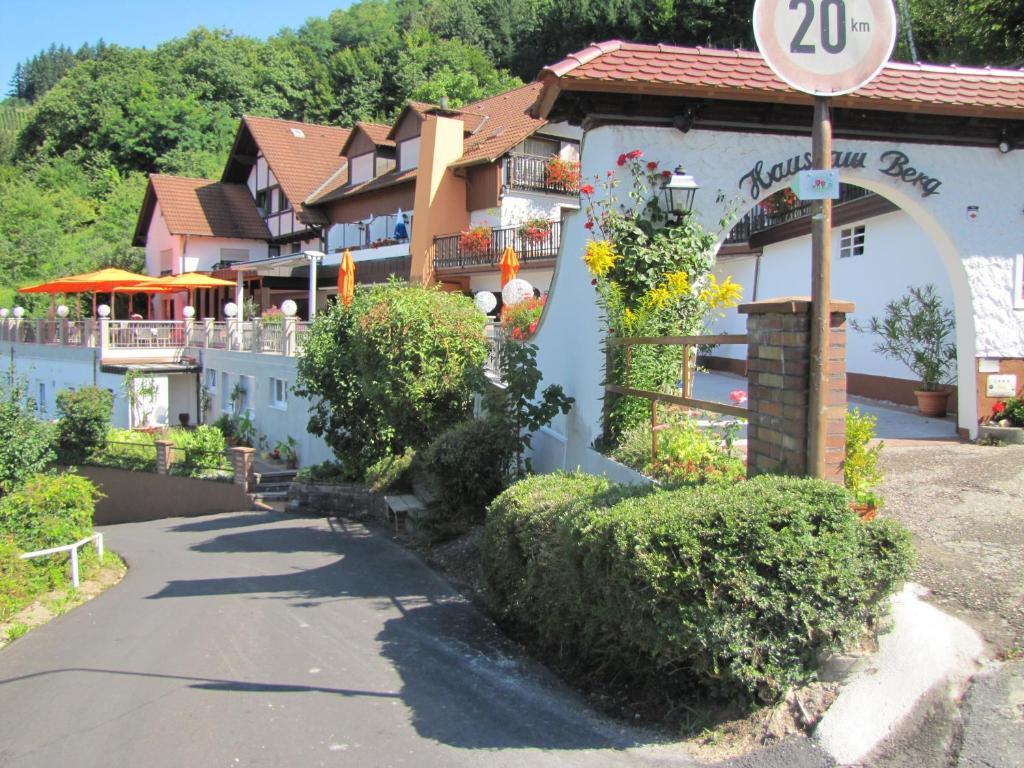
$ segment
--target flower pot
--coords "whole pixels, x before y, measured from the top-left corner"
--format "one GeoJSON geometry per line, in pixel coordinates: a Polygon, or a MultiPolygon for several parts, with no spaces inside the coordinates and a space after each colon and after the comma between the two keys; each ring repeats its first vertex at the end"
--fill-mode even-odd
{"type": "Polygon", "coordinates": [[[917,400],[919,413],[923,416],[930,417],[944,417],[947,412],[947,406],[950,393],[948,390],[915,390],[914,393],[917,400]]]}
{"type": "Polygon", "coordinates": [[[1024,428],[998,425],[981,425],[979,437],[1010,444],[1024,444],[1024,428]]]}

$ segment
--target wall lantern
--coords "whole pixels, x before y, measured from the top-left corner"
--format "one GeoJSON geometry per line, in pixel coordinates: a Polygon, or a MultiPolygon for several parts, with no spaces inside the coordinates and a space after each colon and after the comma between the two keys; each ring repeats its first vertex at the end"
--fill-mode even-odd
{"type": "Polygon", "coordinates": [[[109,305],[105,304],[100,304],[97,308],[98,315],[102,318],[108,318],[111,313],[111,309],[109,305]]]}
{"type": "Polygon", "coordinates": [[[61,318],[67,318],[69,314],[69,310],[68,306],[61,304],[56,307],[56,315],[61,318]]]}
{"type": "Polygon", "coordinates": [[[297,312],[297,305],[295,301],[288,298],[287,300],[283,301],[280,308],[285,317],[294,317],[297,312]]]}
{"type": "Polygon", "coordinates": [[[663,183],[661,188],[666,211],[682,216],[692,210],[696,192],[700,187],[692,176],[686,173],[685,169],[680,165],[663,183]]]}
{"type": "Polygon", "coordinates": [[[233,302],[229,302],[224,305],[223,310],[226,317],[230,318],[234,318],[238,313],[238,305],[233,302]]]}
{"type": "Polygon", "coordinates": [[[190,306],[185,306],[182,311],[183,317],[186,319],[192,319],[195,317],[196,311],[194,307],[190,306]]]}

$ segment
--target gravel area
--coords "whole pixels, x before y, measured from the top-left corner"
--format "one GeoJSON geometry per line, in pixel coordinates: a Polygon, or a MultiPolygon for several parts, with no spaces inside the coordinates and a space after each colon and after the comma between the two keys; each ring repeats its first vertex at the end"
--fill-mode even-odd
{"type": "Polygon", "coordinates": [[[887,441],[881,457],[886,479],[881,490],[887,504],[881,514],[904,523],[914,535],[919,560],[914,579],[933,591],[930,600],[974,626],[998,654],[1024,650],[1024,446],[987,446],[954,442],[915,442],[887,441]]]}

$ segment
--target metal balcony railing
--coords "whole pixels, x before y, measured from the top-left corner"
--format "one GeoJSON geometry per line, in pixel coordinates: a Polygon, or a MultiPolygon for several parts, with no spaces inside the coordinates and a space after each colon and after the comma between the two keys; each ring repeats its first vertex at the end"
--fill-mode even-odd
{"type": "MultiPolygon", "coordinates": [[[[771,213],[757,205],[736,223],[725,240],[725,244],[736,244],[749,242],[751,235],[767,230],[785,223],[811,215],[812,201],[805,201],[786,211],[771,213]]],[[[875,193],[861,187],[842,184],[840,188],[840,197],[833,201],[836,205],[871,196],[875,193]]]]}
{"type": "Polygon", "coordinates": [[[502,165],[504,186],[509,189],[539,191],[575,197],[578,193],[579,184],[557,184],[549,183],[548,172],[548,164],[551,158],[532,155],[518,154],[509,154],[503,161],[502,165]]]}
{"type": "Polygon", "coordinates": [[[515,251],[520,263],[556,258],[559,249],[561,236],[561,221],[552,221],[548,232],[541,240],[533,239],[520,234],[520,227],[493,228],[489,246],[479,251],[465,251],[460,245],[461,233],[434,237],[435,256],[434,261],[435,269],[454,269],[484,266],[497,266],[506,248],[511,246],[515,251]]]}

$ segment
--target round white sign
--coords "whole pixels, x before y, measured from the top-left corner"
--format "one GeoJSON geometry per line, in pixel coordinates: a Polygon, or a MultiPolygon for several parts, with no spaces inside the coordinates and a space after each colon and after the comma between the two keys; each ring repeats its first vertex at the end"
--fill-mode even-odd
{"type": "Polygon", "coordinates": [[[896,41],[897,23],[892,0],[756,0],[753,15],[754,32],[758,47],[773,71],[784,81],[798,90],[819,96],[836,96],[854,91],[871,81],[890,58],[896,41]]]}

